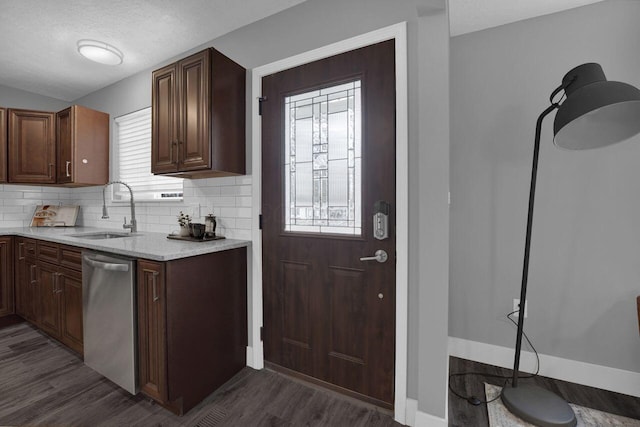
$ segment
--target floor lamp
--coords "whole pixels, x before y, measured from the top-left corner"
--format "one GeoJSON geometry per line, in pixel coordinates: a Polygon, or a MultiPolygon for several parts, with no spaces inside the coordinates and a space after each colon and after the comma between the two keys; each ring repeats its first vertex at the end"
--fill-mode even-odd
{"type": "Polygon", "coordinates": [[[571,70],[564,77],[560,86],[552,92],[550,99],[551,105],[541,113],[537,119],[529,199],[522,281],[512,384],[503,388],[501,398],[505,406],[513,413],[528,422],[541,427],[573,427],[577,423],[575,415],[567,402],[555,394],[538,386],[518,384],[519,366],[524,322],[532,223],[541,129],[543,120],[548,114],[557,109],[554,125],[554,142],[558,147],[573,150],[602,147],[626,140],[640,132],[640,90],[626,83],[607,81],[601,66],[595,63],[586,63],[571,70]],[[553,101],[561,91],[566,98],[563,103],[553,101]]]}

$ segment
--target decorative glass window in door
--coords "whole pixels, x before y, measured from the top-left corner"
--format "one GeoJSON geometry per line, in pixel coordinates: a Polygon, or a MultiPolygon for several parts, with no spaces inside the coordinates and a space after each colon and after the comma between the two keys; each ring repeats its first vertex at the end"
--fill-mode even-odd
{"type": "Polygon", "coordinates": [[[361,82],[357,80],[347,83],[291,96],[285,98],[285,149],[284,153],[285,210],[285,231],[295,232],[361,235],[361,229],[361,82]]]}

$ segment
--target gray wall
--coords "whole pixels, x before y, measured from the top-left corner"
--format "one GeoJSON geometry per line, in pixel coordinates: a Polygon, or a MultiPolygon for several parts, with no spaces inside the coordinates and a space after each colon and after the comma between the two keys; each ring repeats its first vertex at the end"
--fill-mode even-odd
{"type": "MultiPolygon", "coordinates": [[[[420,410],[441,418],[446,418],[447,322],[448,286],[448,220],[447,195],[449,174],[448,123],[448,21],[445,10],[445,0],[410,0],[399,2],[384,0],[309,0],[299,5],[190,50],[180,57],[206,46],[213,46],[247,68],[253,68],[354,36],[403,21],[408,21],[409,85],[410,224],[409,343],[408,395],[418,401],[420,410]]],[[[114,117],[150,105],[150,69],[76,101],[81,104],[108,112],[114,117]]],[[[250,101],[260,94],[247,94],[250,101]]],[[[170,58],[159,66],[178,58],[170,58]]]]}
{"type": "Polygon", "coordinates": [[[11,108],[17,108],[37,110],[58,112],[72,104],[58,99],[43,96],[17,89],[11,88],[6,86],[0,85],[0,107],[11,108]]]}
{"type": "MultiPolygon", "coordinates": [[[[512,300],[519,297],[535,120],[547,106],[549,95],[569,69],[586,62],[600,62],[609,79],[627,82],[640,88],[640,57],[638,53],[640,2],[614,0],[453,38],[451,42],[451,215],[449,332],[451,336],[508,347],[514,346],[515,330],[503,317],[512,307],[512,300]]],[[[634,297],[640,294],[640,229],[637,220],[640,216],[640,136],[629,142],[591,151],[572,152],[559,150],[552,143],[553,113],[543,125],[530,261],[528,318],[524,327],[541,353],[640,373],[640,350],[634,297]]]]}

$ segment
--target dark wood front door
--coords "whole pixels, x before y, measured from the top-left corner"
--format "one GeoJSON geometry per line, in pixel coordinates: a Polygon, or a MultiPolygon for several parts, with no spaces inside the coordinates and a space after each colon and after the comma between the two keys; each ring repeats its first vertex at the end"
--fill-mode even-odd
{"type": "Polygon", "coordinates": [[[264,347],[266,361],[332,385],[385,407],[392,407],[394,394],[395,332],[395,97],[395,64],[394,41],[387,41],[263,77],[262,126],[262,171],[264,347]],[[388,237],[374,238],[374,214],[380,210],[388,214],[388,237]],[[359,259],[373,256],[379,250],[388,255],[386,262],[359,259]]]}

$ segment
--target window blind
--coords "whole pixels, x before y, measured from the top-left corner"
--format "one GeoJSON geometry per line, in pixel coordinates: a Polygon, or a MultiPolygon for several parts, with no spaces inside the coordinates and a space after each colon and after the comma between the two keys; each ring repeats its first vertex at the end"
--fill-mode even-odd
{"type": "MultiPolygon", "coordinates": [[[[118,154],[118,179],[125,182],[133,188],[135,200],[172,200],[181,199],[183,194],[183,179],[179,178],[160,176],[151,174],[151,106],[138,111],[121,116],[115,119],[116,127],[118,154]]],[[[114,189],[114,200],[129,200],[128,191],[124,187],[114,189]]]]}

